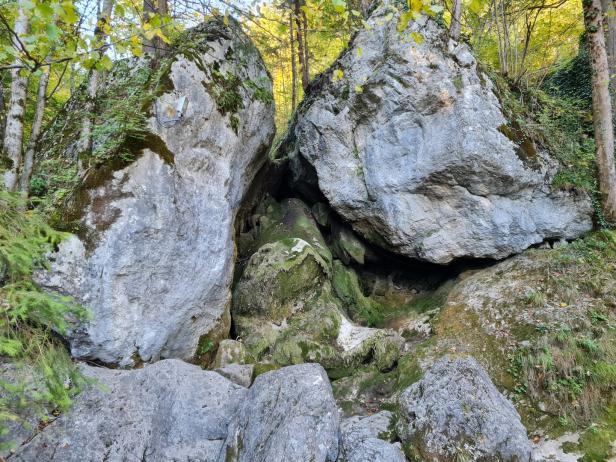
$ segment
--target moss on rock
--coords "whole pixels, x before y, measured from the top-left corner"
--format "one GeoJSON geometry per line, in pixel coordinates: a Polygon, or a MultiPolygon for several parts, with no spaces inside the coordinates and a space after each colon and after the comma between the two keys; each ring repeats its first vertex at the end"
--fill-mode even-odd
{"type": "Polygon", "coordinates": [[[287,238],[261,247],[250,259],[233,293],[233,313],[244,314],[248,313],[264,315],[273,322],[280,322],[287,318],[296,310],[301,310],[306,302],[319,294],[330,270],[328,265],[312,245],[300,238],[287,238]]]}

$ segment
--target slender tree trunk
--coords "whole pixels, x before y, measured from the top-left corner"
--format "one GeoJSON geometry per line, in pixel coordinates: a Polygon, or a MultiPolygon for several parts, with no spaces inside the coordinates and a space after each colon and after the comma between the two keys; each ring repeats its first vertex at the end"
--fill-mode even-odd
{"type": "MultiPolygon", "coordinates": [[[[610,77],[612,111],[616,111],[616,9],[615,0],[601,0],[603,12],[605,16],[606,32],[606,44],[610,77]]],[[[614,125],[616,128],[616,112],[613,116],[614,125]]]]}
{"type": "Polygon", "coordinates": [[[291,68],[292,80],[291,84],[292,88],[292,111],[294,111],[296,107],[297,101],[297,73],[295,53],[295,42],[294,35],[293,18],[293,14],[294,13],[290,12],[289,19],[289,37],[290,41],[291,61],[291,68]]]}
{"type": "Polygon", "coordinates": [[[452,13],[450,28],[450,37],[455,40],[459,40],[461,32],[461,0],[453,0],[452,13]]]}
{"type": "Polygon", "coordinates": [[[308,26],[307,17],[304,11],[302,10],[303,29],[304,45],[304,62],[305,66],[303,71],[305,74],[306,86],[309,82],[310,78],[310,57],[309,53],[308,30],[308,26]]]}
{"type": "MultiPolygon", "coordinates": [[[[168,0],[158,0],[158,13],[161,18],[161,29],[162,25],[163,17],[167,15],[169,10],[168,5],[168,0]]],[[[161,40],[163,39],[157,38],[158,40],[157,57],[163,57],[168,55],[169,51],[166,43],[161,40]]],[[[164,33],[163,29],[160,30],[164,33]]]]}
{"type": "Polygon", "coordinates": [[[603,212],[608,220],[616,220],[616,172],[614,162],[614,132],[612,126],[612,107],[609,92],[609,70],[605,39],[603,28],[603,17],[600,0],[582,0],[592,71],[592,85],[593,117],[595,137],[595,141],[597,148],[597,162],[599,174],[599,186],[602,197],[603,212]]]}
{"type": "MultiPolygon", "coordinates": [[[[87,153],[91,150],[92,144],[92,129],[96,96],[99,88],[100,74],[96,69],[92,69],[88,83],[87,92],[88,99],[85,105],[85,118],[81,130],[80,136],[77,147],[78,161],[78,170],[81,174],[84,169],[81,158],[82,154],[87,153]]],[[[98,15],[96,27],[94,33],[98,44],[104,44],[107,35],[102,26],[109,22],[114,4],[114,0],[103,0],[103,6],[98,15]]],[[[99,53],[103,54],[106,48],[104,46],[99,53]]]]}
{"type": "Polygon", "coordinates": [[[30,136],[24,158],[22,172],[21,170],[19,190],[27,195],[29,191],[29,186],[34,164],[35,149],[41,132],[46,102],[46,95],[50,72],[49,67],[45,67],[40,77],[39,81],[34,119],[32,125],[30,136]]]}
{"type": "Polygon", "coordinates": [[[300,4],[300,0],[294,0],[294,15],[296,26],[296,34],[298,46],[298,53],[299,61],[302,73],[302,87],[305,91],[309,82],[305,58],[304,43],[302,29],[301,11],[300,4]]]}
{"type": "MultiPolygon", "coordinates": [[[[8,107],[4,140],[3,143],[3,150],[6,157],[11,161],[11,165],[4,175],[4,182],[5,188],[9,191],[16,191],[18,186],[19,173],[21,168],[23,151],[23,145],[24,117],[27,93],[27,85],[28,77],[20,74],[20,69],[12,69],[11,74],[12,80],[11,85],[9,107],[8,107]]],[[[18,16],[14,26],[14,32],[19,37],[25,36],[27,32],[28,20],[22,8],[19,8],[18,16]]],[[[14,45],[16,49],[20,49],[20,45],[15,38],[14,45]]],[[[15,64],[19,65],[20,61],[16,59],[15,64]]]]}
{"type": "MultiPolygon", "coordinates": [[[[168,7],[167,0],[143,0],[144,18],[148,20],[158,15],[161,19],[161,28],[162,24],[162,17],[168,13],[168,7]]],[[[158,58],[167,54],[166,46],[160,38],[155,36],[151,39],[144,39],[143,48],[144,53],[150,56],[158,58]]]]}
{"type": "Polygon", "coordinates": [[[6,117],[6,111],[4,93],[3,75],[0,72],[0,153],[2,150],[2,145],[5,134],[6,117]]]}
{"type": "MultiPolygon", "coordinates": [[[[155,0],[143,0],[143,14],[144,20],[149,21],[156,13],[155,0]]],[[[143,45],[143,51],[145,55],[152,56],[156,56],[156,36],[155,38],[149,39],[144,38],[143,45]]]]}

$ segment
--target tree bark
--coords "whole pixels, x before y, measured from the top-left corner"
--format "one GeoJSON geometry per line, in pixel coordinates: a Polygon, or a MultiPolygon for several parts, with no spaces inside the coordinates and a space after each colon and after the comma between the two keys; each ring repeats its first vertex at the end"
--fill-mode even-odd
{"type": "Polygon", "coordinates": [[[289,19],[289,37],[290,41],[291,61],[291,68],[292,80],[291,84],[292,88],[292,111],[294,111],[296,107],[297,101],[297,73],[295,53],[295,42],[294,35],[293,18],[293,14],[294,13],[290,12],[289,19]]]}
{"type": "Polygon", "coordinates": [[[6,112],[4,93],[4,86],[2,81],[3,79],[2,73],[0,73],[0,152],[2,152],[2,145],[4,138],[5,134],[6,116],[5,118],[6,112]]]}
{"type": "Polygon", "coordinates": [[[42,127],[43,119],[46,103],[46,95],[50,72],[49,66],[44,68],[39,80],[35,113],[23,163],[23,167],[20,176],[19,190],[27,195],[29,191],[29,186],[34,164],[35,149],[39,139],[42,127]]]}
{"type": "MultiPolygon", "coordinates": [[[[606,31],[606,45],[610,75],[611,95],[612,110],[616,112],[616,7],[615,0],[601,0],[602,8],[605,17],[606,31]]],[[[616,128],[616,114],[613,114],[613,119],[614,125],[616,128]]]]}
{"type": "MultiPolygon", "coordinates": [[[[28,77],[21,75],[20,69],[11,69],[11,75],[12,79],[11,83],[9,107],[8,107],[3,147],[4,154],[11,163],[4,175],[4,182],[5,188],[9,191],[16,191],[18,186],[19,173],[21,168],[23,151],[23,145],[24,117],[27,93],[27,87],[28,77]]],[[[28,21],[23,8],[19,8],[18,15],[14,27],[14,31],[17,36],[23,38],[27,32],[28,21]]],[[[19,41],[15,38],[13,41],[13,45],[16,49],[20,49],[19,41]]],[[[21,64],[18,58],[14,64],[17,65],[21,64]]]]}
{"type": "Polygon", "coordinates": [[[305,60],[306,55],[304,50],[303,29],[302,24],[301,9],[300,0],[294,0],[294,17],[296,25],[296,34],[298,46],[298,53],[299,61],[302,73],[302,87],[305,91],[309,82],[307,67],[305,60]]]}
{"type": "MultiPolygon", "coordinates": [[[[162,17],[168,13],[168,5],[167,0],[143,0],[144,19],[149,20],[155,16],[159,16],[161,20],[161,28],[162,26],[162,17]]],[[[143,48],[144,53],[155,58],[161,57],[166,55],[168,51],[166,46],[160,38],[155,36],[151,39],[144,39],[143,48]]]]}
{"type": "Polygon", "coordinates": [[[450,37],[455,40],[459,40],[461,32],[461,0],[453,0],[452,13],[450,28],[450,37]]]}
{"type": "MultiPolygon", "coordinates": [[[[78,162],[78,170],[81,174],[84,168],[81,161],[82,154],[90,152],[92,144],[92,129],[96,97],[99,86],[100,74],[95,68],[92,69],[88,83],[87,92],[88,99],[84,107],[85,116],[77,146],[78,162]]],[[[109,22],[113,8],[114,0],[103,0],[103,6],[98,15],[96,27],[94,33],[98,43],[103,44],[107,36],[102,26],[109,22]]],[[[102,47],[100,52],[101,56],[105,52],[106,47],[102,47]]]]}
{"type": "Polygon", "coordinates": [[[303,29],[304,43],[304,60],[305,66],[303,72],[305,73],[306,87],[309,82],[310,78],[310,70],[309,72],[310,66],[309,46],[308,39],[308,26],[307,17],[304,11],[302,10],[303,29]]]}
{"type": "Polygon", "coordinates": [[[614,132],[612,126],[612,107],[609,92],[609,69],[603,25],[603,16],[600,0],[582,0],[592,72],[592,87],[593,115],[597,162],[599,177],[599,187],[601,195],[603,212],[606,218],[612,222],[616,218],[616,172],[614,164],[614,132]]]}

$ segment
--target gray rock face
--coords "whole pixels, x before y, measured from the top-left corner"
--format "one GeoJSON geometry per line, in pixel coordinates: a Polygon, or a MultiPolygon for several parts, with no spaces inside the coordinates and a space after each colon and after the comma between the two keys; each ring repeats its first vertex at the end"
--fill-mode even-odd
{"type": "Polygon", "coordinates": [[[164,360],[140,369],[127,371],[85,367],[86,375],[96,379],[99,383],[78,395],[71,411],[57,419],[17,451],[11,460],[20,461],[56,461],[60,462],[105,461],[116,462],[134,460],[171,461],[215,461],[226,436],[229,421],[247,393],[246,389],[234,384],[215,372],[206,371],[178,360],[164,360]]]}
{"type": "Polygon", "coordinates": [[[445,33],[431,20],[415,20],[402,35],[397,30],[399,14],[386,4],[376,9],[368,21],[372,28],[358,32],[348,51],[332,66],[345,74],[341,80],[331,71],[313,85],[284,146],[298,183],[307,181],[320,189],[334,209],[367,239],[399,254],[432,262],[445,263],[464,257],[502,258],[520,251],[547,238],[574,238],[591,229],[592,209],[588,197],[579,193],[552,190],[550,185],[557,166],[543,153],[515,144],[504,133],[511,133],[489,80],[477,70],[475,60],[466,45],[447,41],[445,33]],[[418,31],[425,40],[420,45],[409,35],[418,31]],[[316,171],[316,181],[310,174],[316,171]]]}
{"type": "Polygon", "coordinates": [[[309,461],[314,462],[335,461],[338,453],[338,441],[339,417],[329,381],[322,367],[317,364],[301,364],[262,374],[255,381],[229,428],[229,434],[217,462],[243,461],[248,462],[309,461]]]}
{"type": "Polygon", "coordinates": [[[390,434],[392,430],[390,427],[393,415],[390,411],[383,411],[366,417],[355,416],[341,421],[340,449],[338,462],[405,462],[405,457],[400,448],[382,439],[390,434]]]}
{"type": "Polygon", "coordinates": [[[420,381],[407,388],[399,398],[401,418],[397,427],[402,440],[411,444],[420,460],[445,462],[459,458],[476,461],[503,461],[526,462],[530,460],[531,448],[519,416],[513,405],[495,388],[487,374],[475,360],[469,357],[456,359],[445,357],[434,364],[420,381]]]}
{"type": "Polygon", "coordinates": [[[229,303],[234,254],[233,223],[241,201],[265,155],[275,131],[273,104],[256,97],[254,91],[241,87],[236,90],[241,101],[236,112],[221,109],[217,102],[215,79],[234,74],[241,82],[257,82],[265,92],[271,92],[271,83],[259,53],[233,20],[223,33],[204,34],[208,51],[200,56],[178,53],[168,73],[173,88],[158,97],[153,106],[155,115],[149,119],[149,129],[165,144],[168,158],[147,149],[130,165],[112,173],[107,181],[86,191],[83,213],[79,225],[89,239],[73,237],[61,244],[50,273],[39,274],[38,282],[46,288],[70,295],[92,310],[93,318],[90,323],[75,330],[70,337],[72,355],[79,358],[87,357],[124,366],[134,364],[135,360],[152,361],[162,358],[188,358],[194,356],[201,335],[213,341],[225,337],[230,325],[229,303]]]}

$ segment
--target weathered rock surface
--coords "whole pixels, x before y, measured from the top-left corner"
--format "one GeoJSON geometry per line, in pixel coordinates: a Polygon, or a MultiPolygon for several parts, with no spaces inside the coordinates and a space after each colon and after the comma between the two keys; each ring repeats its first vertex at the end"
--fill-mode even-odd
{"type": "Polygon", "coordinates": [[[215,372],[204,371],[199,367],[176,360],[163,360],[144,368],[128,371],[84,367],[85,374],[99,382],[78,395],[71,411],[61,416],[17,450],[10,460],[25,461],[39,460],[69,462],[93,461],[162,460],[188,461],[192,460],[215,461],[227,434],[228,425],[238,406],[249,393],[246,389],[234,384],[215,372]]]}
{"type": "Polygon", "coordinates": [[[202,334],[215,341],[226,336],[230,325],[229,304],[234,255],[233,223],[241,201],[255,173],[262,163],[275,131],[273,104],[256,95],[253,85],[260,85],[260,92],[271,93],[271,84],[265,67],[256,49],[234,21],[226,28],[220,20],[205,24],[195,31],[190,43],[200,43],[200,51],[177,52],[169,69],[167,88],[154,102],[147,129],[158,138],[157,146],[149,146],[129,165],[108,175],[105,181],[97,181],[105,169],[93,169],[84,180],[78,223],[79,235],[64,242],[54,257],[51,272],[39,275],[39,283],[46,288],[73,296],[94,313],[91,322],[74,330],[70,337],[72,355],[79,358],[86,357],[124,366],[134,364],[135,360],[152,361],[162,358],[188,358],[194,355],[202,334]],[[222,97],[234,99],[234,108],[223,105],[222,97]],[[242,86],[242,82],[253,82],[251,88],[242,86]]]}
{"type": "Polygon", "coordinates": [[[338,462],[404,462],[406,459],[400,448],[385,440],[392,432],[391,426],[393,415],[390,411],[382,411],[373,415],[364,417],[356,416],[345,419],[341,422],[340,449],[338,462]]]}
{"type": "Polygon", "coordinates": [[[285,368],[260,375],[253,384],[229,428],[229,434],[218,458],[219,462],[243,461],[248,462],[309,461],[314,462],[335,461],[338,453],[339,416],[328,379],[322,367],[317,364],[303,364],[285,368]]]}
{"type": "Polygon", "coordinates": [[[360,296],[367,309],[371,309],[369,302],[361,293],[355,273],[333,258],[327,243],[309,208],[300,199],[288,199],[279,204],[269,199],[263,202],[253,216],[253,228],[240,239],[240,253],[247,261],[234,288],[232,312],[236,331],[254,360],[273,362],[280,365],[297,364],[303,362],[318,362],[327,368],[348,366],[372,359],[380,369],[390,368],[398,358],[403,341],[402,337],[391,330],[371,328],[358,325],[348,319],[348,314],[362,309],[355,300],[360,296]]]}
{"type": "Polygon", "coordinates": [[[398,425],[398,432],[403,441],[410,444],[420,460],[433,461],[449,461],[458,458],[479,461],[510,461],[521,462],[530,460],[531,450],[525,429],[515,408],[494,386],[486,373],[474,359],[445,357],[437,362],[427,371],[422,379],[403,392],[399,399],[401,418],[398,425]]]}
{"type": "Polygon", "coordinates": [[[21,367],[13,363],[0,361],[0,399],[3,405],[3,411],[8,409],[9,413],[0,415],[0,461],[9,456],[14,446],[27,439],[36,429],[40,420],[48,414],[48,410],[41,407],[32,405],[37,401],[33,399],[33,395],[41,391],[39,387],[43,380],[31,367],[25,366],[21,367]],[[23,394],[12,396],[10,392],[11,388],[16,389],[23,389],[23,394]],[[25,407],[18,399],[26,397],[29,406],[25,407]]]}
{"type": "Polygon", "coordinates": [[[237,384],[245,387],[249,387],[251,385],[253,376],[254,369],[254,365],[250,364],[244,364],[230,363],[216,369],[216,372],[227,378],[233,382],[237,384]]]}
{"type": "Polygon", "coordinates": [[[312,87],[279,154],[288,156],[297,183],[319,188],[333,208],[360,234],[374,243],[405,256],[444,264],[459,258],[503,258],[547,239],[574,238],[591,229],[592,209],[588,196],[577,192],[553,190],[550,185],[558,165],[530,146],[514,144],[504,133],[511,133],[488,78],[477,70],[476,62],[466,45],[447,41],[446,34],[432,20],[415,20],[402,35],[397,30],[399,14],[386,4],[376,9],[368,21],[370,28],[359,32],[344,55],[312,87]],[[408,34],[418,32],[425,39],[419,44],[408,34]],[[335,80],[333,70],[343,72],[344,78],[335,80]]]}

